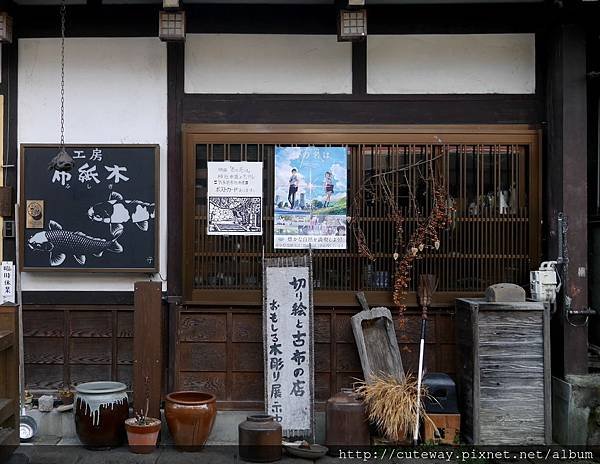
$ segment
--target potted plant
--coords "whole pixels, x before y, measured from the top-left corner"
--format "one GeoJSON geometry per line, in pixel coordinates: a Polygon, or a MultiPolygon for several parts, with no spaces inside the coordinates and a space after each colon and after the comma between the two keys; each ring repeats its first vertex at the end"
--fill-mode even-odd
{"type": "Polygon", "coordinates": [[[142,454],[152,453],[156,447],[158,435],[161,427],[161,420],[147,417],[149,406],[149,400],[147,397],[146,402],[146,409],[135,413],[135,417],[125,420],[125,426],[127,433],[128,441],[131,451],[135,453],[142,454]]]}
{"type": "Polygon", "coordinates": [[[59,397],[61,400],[63,405],[69,405],[73,404],[74,398],[74,392],[67,386],[65,386],[65,387],[58,390],[59,397]]]}
{"type": "Polygon", "coordinates": [[[161,427],[161,422],[159,419],[147,417],[149,406],[149,399],[147,396],[146,401],[146,407],[145,411],[141,409],[138,413],[134,413],[135,417],[127,419],[125,423],[130,450],[135,453],[142,454],[152,453],[156,447],[158,437],[161,427]]]}

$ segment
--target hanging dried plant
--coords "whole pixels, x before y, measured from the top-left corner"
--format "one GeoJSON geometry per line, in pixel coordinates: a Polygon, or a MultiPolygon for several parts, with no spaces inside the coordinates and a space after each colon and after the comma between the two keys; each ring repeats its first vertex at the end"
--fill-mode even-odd
{"type": "Polygon", "coordinates": [[[433,423],[426,413],[423,400],[430,397],[426,386],[421,387],[421,401],[418,401],[417,388],[417,379],[410,373],[400,380],[390,376],[372,376],[369,383],[361,382],[356,391],[362,398],[366,408],[369,419],[376,425],[385,438],[393,442],[398,443],[405,441],[414,429],[417,418],[417,413],[426,421],[433,423]]]}
{"type": "Polygon", "coordinates": [[[432,248],[439,251],[441,243],[439,237],[439,232],[451,226],[454,208],[449,200],[444,183],[432,176],[431,179],[433,194],[433,203],[431,211],[428,217],[424,220],[420,221],[415,231],[409,239],[407,247],[401,260],[397,263],[394,283],[393,300],[395,305],[400,309],[401,316],[406,309],[404,301],[411,281],[411,273],[413,262],[425,248],[432,248]]]}
{"type": "Polygon", "coordinates": [[[393,290],[393,301],[399,312],[399,324],[401,331],[405,326],[404,313],[406,309],[405,298],[410,287],[413,264],[415,260],[420,258],[427,249],[439,250],[441,246],[439,233],[451,225],[453,214],[453,208],[443,178],[434,172],[434,163],[444,155],[440,154],[425,160],[376,174],[366,178],[354,197],[351,205],[352,219],[349,223],[356,241],[358,254],[372,262],[376,260],[375,254],[369,247],[367,239],[360,223],[356,218],[361,217],[363,205],[371,205],[380,202],[386,207],[393,224],[395,236],[393,246],[389,253],[393,258],[394,269],[393,290]],[[409,190],[409,204],[416,217],[417,227],[405,242],[405,219],[396,192],[401,184],[409,190]],[[417,194],[412,190],[410,178],[417,176],[421,193],[425,191],[431,192],[431,208],[417,200],[417,194]],[[427,167],[425,176],[419,169],[423,166],[427,167]]]}

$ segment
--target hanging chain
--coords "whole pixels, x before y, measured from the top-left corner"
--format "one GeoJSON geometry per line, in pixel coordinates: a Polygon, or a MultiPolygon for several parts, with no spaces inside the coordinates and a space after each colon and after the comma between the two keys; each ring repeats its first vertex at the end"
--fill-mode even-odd
{"type": "Polygon", "coordinates": [[[60,11],[61,29],[61,99],[60,122],[61,127],[60,129],[61,133],[60,140],[60,147],[64,149],[64,90],[65,48],[65,32],[66,10],[66,0],[62,0],[60,11]]]}

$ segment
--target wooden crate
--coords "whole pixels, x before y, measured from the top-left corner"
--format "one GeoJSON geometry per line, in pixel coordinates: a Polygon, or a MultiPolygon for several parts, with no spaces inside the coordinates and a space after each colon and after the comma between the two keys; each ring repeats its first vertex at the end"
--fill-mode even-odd
{"type": "Polygon", "coordinates": [[[424,431],[423,438],[425,443],[444,444],[452,445],[458,443],[460,435],[460,414],[427,414],[433,423],[427,420],[424,420],[424,431]]]}
{"type": "Polygon", "coordinates": [[[532,302],[504,303],[493,303],[480,299],[458,299],[456,307],[456,332],[458,356],[457,371],[459,407],[462,414],[462,438],[468,443],[487,445],[509,444],[514,445],[551,444],[550,350],[549,313],[542,303],[532,302]]]}
{"type": "Polygon", "coordinates": [[[13,305],[0,305],[0,463],[19,445],[19,423],[20,419],[19,410],[19,372],[18,327],[18,308],[13,305]]]}

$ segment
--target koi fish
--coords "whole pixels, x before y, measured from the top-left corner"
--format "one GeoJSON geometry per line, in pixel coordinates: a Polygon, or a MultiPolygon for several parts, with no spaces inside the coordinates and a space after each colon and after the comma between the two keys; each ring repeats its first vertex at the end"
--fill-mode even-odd
{"type": "Polygon", "coordinates": [[[117,241],[122,232],[122,230],[115,234],[113,240],[108,240],[89,236],[79,231],[71,231],[63,230],[62,226],[51,219],[48,226],[48,230],[35,233],[27,242],[30,249],[50,253],[50,266],[59,266],[65,261],[67,253],[73,256],[80,265],[84,265],[86,261],[86,255],[91,254],[96,257],[101,257],[106,250],[115,253],[119,253],[123,252],[123,248],[117,241]]]}
{"type": "Polygon", "coordinates": [[[124,223],[131,222],[137,226],[141,231],[148,231],[148,221],[155,218],[155,203],[149,203],[138,200],[125,200],[122,195],[116,192],[112,192],[109,197],[108,201],[98,203],[89,208],[88,213],[89,218],[94,221],[110,224],[110,230],[113,235],[118,231],[122,230],[124,223]]]}

